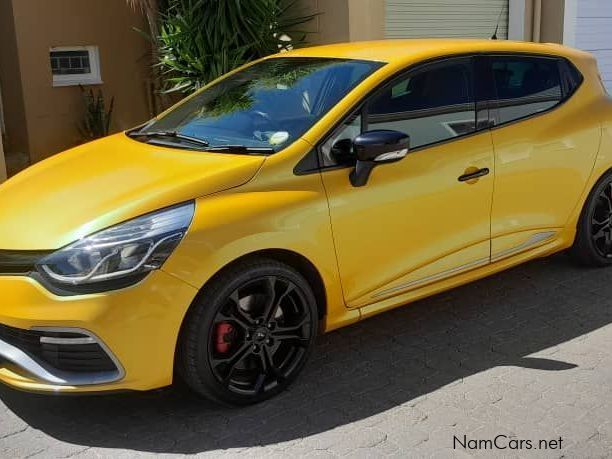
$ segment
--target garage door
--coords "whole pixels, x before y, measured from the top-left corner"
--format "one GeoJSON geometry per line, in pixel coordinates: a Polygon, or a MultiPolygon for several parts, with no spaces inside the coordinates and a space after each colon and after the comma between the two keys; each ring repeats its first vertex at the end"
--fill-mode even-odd
{"type": "Polygon", "coordinates": [[[387,38],[415,38],[450,37],[490,38],[494,32],[497,21],[501,14],[498,38],[502,39],[507,38],[508,22],[508,0],[422,0],[418,1],[410,0],[386,0],[385,19],[385,34],[387,38]]]}
{"type": "Polygon", "coordinates": [[[591,52],[597,56],[600,71],[605,84],[609,92],[612,94],[612,1],[608,0],[581,0],[577,2],[577,12],[575,32],[575,47],[591,52]]]}

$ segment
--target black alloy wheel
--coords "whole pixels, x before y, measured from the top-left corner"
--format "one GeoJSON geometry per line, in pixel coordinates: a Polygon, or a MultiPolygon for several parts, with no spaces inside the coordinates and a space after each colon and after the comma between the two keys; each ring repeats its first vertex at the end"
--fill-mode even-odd
{"type": "Polygon", "coordinates": [[[311,288],[305,279],[291,267],[273,260],[258,260],[237,266],[214,280],[212,285],[205,289],[201,296],[203,301],[197,303],[188,318],[181,341],[182,373],[187,383],[198,393],[214,400],[234,404],[250,404],[269,398],[287,387],[304,366],[316,337],[318,322],[316,303],[311,288]]]}
{"type": "Polygon", "coordinates": [[[612,265],[612,173],[607,173],[597,182],[586,201],[578,224],[576,237],[573,245],[569,252],[573,259],[583,265],[599,267],[612,265]]]}
{"type": "Polygon", "coordinates": [[[603,257],[608,258],[612,258],[612,182],[605,185],[595,200],[593,211],[591,218],[591,234],[593,245],[598,254],[603,257]]]}

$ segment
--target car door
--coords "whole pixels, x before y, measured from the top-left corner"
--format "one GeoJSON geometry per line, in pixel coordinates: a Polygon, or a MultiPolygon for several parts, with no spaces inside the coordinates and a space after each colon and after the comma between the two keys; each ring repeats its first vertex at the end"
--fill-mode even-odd
{"type": "Polygon", "coordinates": [[[577,205],[593,166],[600,138],[599,124],[592,110],[588,110],[588,97],[581,95],[579,87],[582,77],[569,61],[559,57],[538,55],[493,55],[485,57],[497,98],[490,111],[495,154],[496,172],[491,221],[492,241],[492,261],[497,261],[554,240],[566,224],[570,215],[577,205]]]}
{"type": "Polygon", "coordinates": [[[493,187],[493,154],[491,136],[489,130],[477,131],[473,92],[474,82],[473,57],[449,58],[410,70],[373,94],[361,109],[348,118],[321,146],[322,179],[328,196],[331,221],[344,294],[349,307],[359,307],[418,288],[436,281],[488,263],[490,256],[490,212],[493,187]],[[362,131],[388,128],[410,134],[411,150],[401,161],[375,167],[365,187],[353,187],[349,180],[349,173],[354,162],[350,141],[362,131]],[[469,180],[465,176],[476,172],[482,176],[469,180]]]}

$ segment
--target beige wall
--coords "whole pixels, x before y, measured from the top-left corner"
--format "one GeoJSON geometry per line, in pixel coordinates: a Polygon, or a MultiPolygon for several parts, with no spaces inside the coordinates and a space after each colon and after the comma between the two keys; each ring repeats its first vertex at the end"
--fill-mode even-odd
{"type": "MultiPolygon", "coordinates": [[[[100,86],[108,100],[114,95],[115,103],[112,126],[115,131],[125,129],[149,118],[145,81],[148,75],[149,64],[148,59],[149,45],[133,28],[145,29],[144,19],[128,7],[125,0],[2,0],[1,5],[11,4],[14,22],[17,62],[22,84],[20,95],[25,116],[21,116],[18,104],[9,104],[5,95],[5,115],[7,119],[7,131],[13,133],[15,125],[20,125],[21,130],[27,133],[27,143],[20,138],[18,144],[9,141],[7,148],[27,149],[33,162],[80,143],[81,139],[77,127],[82,120],[83,106],[79,87],[53,87],[49,58],[49,49],[54,46],[95,45],[99,47],[102,82],[100,86]]],[[[12,93],[19,79],[6,81],[2,81],[4,93],[12,93]]],[[[7,20],[6,15],[0,14],[2,27],[7,20]]],[[[5,61],[0,61],[3,69],[5,61]]]]}
{"type": "Polygon", "coordinates": [[[524,2],[524,36],[520,38],[527,41],[543,42],[563,43],[564,13],[565,0],[510,0],[510,2],[524,2]]]}
{"type": "Polygon", "coordinates": [[[23,95],[16,40],[13,18],[12,1],[0,0],[0,86],[2,90],[2,101],[6,134],[4,138],[4,148],[6,152],[21,151],[28,152],[28,138],[27,125],[23,101],[23,95]]]}
{"type": "Polygon", "coordinates": [[[310,14],[317,13],[317,17],[307,25],[306,29],[310,32],[307,39],[310,44],[325,44],[351,41],[380,39],[384,38],[384,0],[299,0],[296,9],[296,14],[310,14]]]}
{"type": "Polygon", "coordinates": [[[4,181],[7,177],[5,160],[4,153],[2,138],[0,136],[0,183],[4,181]]]}
{"type": "Polygon", "coordinates": [[[532,41],[533,37],[533,29],[534,9],[533,0],[525,0],[525,6],[524,29],[524,36],[523,40],[528,41],[532,41]]]}
{"type": "Polygon", "coordinates": [[[1,85],[0,88],[0,183],[6,180],[7,176],[7,171],[5,157],[4,153],[3,138],[2,132],[3,130],[3,115],[2,96],[1,85]]]}
{"type": "Polygon", "coordinates": [[[311,44],[323,44],[349,41],[348,0],[298,0],[295,9],[296,15],[303,15],[318,14],[313,20],[303,26],[308,33],[306,40],[311,44]]]}
{"type": "Polygon", "coordinates": [[[349,0],[349,31],[350,41],[372,40],[384,38],[385,24],[385,0],[349,0]]]}
{"type": "Polygon", "coordinates": [[[541,17],[542,17],[540,35],[540,42],[546,42],[563,43],[564,8],[565,0],[543,0],[541,6],[542,10],[541,17]]]}

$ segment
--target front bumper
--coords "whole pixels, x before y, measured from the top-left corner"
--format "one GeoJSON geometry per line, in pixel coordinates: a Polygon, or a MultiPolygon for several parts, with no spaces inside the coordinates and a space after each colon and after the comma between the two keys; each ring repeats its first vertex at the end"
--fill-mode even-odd
{"type": "Polygon", "coordinates": [[[90,392],[128,390],[148,390],[166,386],[172,382],[176,344],[182,321],[197,292],[195,288],[162,271],[155,271],[137,285],[121,290],[99,294],[63,297],[52,294],[34,280],[27,277],[15,276],[0,277],[0,381],[19,389],[40,392],[90,392]]]}

